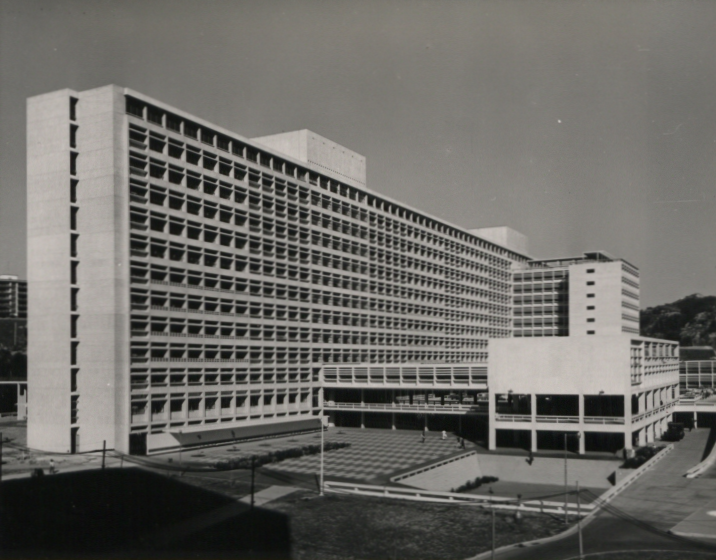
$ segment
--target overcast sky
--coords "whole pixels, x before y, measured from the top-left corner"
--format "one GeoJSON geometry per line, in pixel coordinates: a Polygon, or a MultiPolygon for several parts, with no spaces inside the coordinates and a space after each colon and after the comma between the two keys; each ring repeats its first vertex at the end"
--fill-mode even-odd
{"type": "Polygon", "coordinates": [[[466,228],[508,225],[529,236],[531,255],[541,258],[578,255],[585,251],[604,250],[638,265],[642,272],[642,306],[658,305],[693,293],[716,294],[716,1],[479,1],[258,1],[104,0],[0,1],[0,272],[25,276],[25,98],[63,88],[82,90],[113,83],[134,89],[249,137],[308,128],[368,157],[368,187],[466,228]]]}

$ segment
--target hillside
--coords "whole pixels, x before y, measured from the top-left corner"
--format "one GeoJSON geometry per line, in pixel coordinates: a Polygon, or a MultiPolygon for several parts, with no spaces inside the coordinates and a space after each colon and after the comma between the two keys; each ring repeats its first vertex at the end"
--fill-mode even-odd
{"type": "Polygon", "coordinates": [[[672,303],[651,307],[641,311],[640,317],[641,335],[678,341],[683,346],[691,346],[708,345],[716,348],[716,296],[703,296],[699,294],[693,294],[672,303]]]}

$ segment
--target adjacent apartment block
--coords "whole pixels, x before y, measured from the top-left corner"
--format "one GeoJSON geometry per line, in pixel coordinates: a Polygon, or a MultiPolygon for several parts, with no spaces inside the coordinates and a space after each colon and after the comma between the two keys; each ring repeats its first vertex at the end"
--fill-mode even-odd
{"type": "Polygon", "coordinates": [[[18,278],[17,276],[9,275],[0,275],[0,319],[27,319],[27,282],[18,278]]]}
{"type": "Polygon", "coordinates": [[[679,360],[678,343],[639,336],[639,272],[632,264],[602,252],[590,252],[581,257],[532,261],[517,266],[514,272],[514,339],[490,341],[489,448],[517,446],[536,450],[569,448],[579,452],[629,449],[655,440],[665,431],[679,395],[679,360]]]}
{"type": "Polygon", "coordinates": [[[324,404],[331,414],[363,415],[339,404],[399,402],[407,407],[457,393],[475,401],[487,388],[488,340],[512,335],[512,267],[529,261],[524,254],[367,189],[365,157],[307,130],[249,139],[128,89],[109,86],[82,92],[64,90],[28,99],[28,273],[30,292],[29,390],[28,446],[52,451],[76,452],[107,448],[139,453],[272,433],[286,433],[314,426],[324,404]]]}

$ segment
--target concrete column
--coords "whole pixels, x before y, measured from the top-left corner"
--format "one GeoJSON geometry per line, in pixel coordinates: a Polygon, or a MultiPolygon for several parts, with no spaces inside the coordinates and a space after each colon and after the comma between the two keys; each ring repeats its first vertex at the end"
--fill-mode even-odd
{"type": "Polygon", "coordinates": [[[536,394],[532,394],[530,395],[531,401],[531,419],[532,423],[536,422],[537,408],[537,398],[536,394]]]}
{"type": "Polygon", "coordinates": [[[361,410],[361,429],[364,429],[365,427],[364,416],[364,412],[365,411],[361,410]]]}
{"type": "Polygon", "coordinates": [[[531,431],[531,450],[532,452],[536,452],[538,451],[537,444],[537,431],[533,428],[531,431]]]}
{"type": "Polygon", "coordinates": [[[395,413],[391,413],[391,424],[392,430],[394,430],[396,429],[395,418],[395,413]]]}
{"type": "Polygon", "coordinates": [[[496,450],[496,430],[495,426],[496,416],[496,412],[495,395],[491,390],[488,394],[488,450],[496,450]]]}
{"type": "MultiPolygon", "coordinates": [[[[578,453],[581,455],[585,454],[586,450],[585,434],[584,430],[579,432],[580,437],[578,439],[579,443],[578,448],[578,453]]],[[[581,410],[580,412],[580,416],[582,414],[581,410]]],[[[581,401],[582,400],[580,396],[580,403],[581,401]]]]}

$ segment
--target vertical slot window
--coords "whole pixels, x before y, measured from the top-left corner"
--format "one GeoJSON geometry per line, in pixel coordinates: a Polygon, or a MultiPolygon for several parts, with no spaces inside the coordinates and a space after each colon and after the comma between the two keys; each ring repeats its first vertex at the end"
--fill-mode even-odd
{"type": "Polygon", "coordinates": [[[73,148],[77,148],[77,136],[78,126],[76,125],[70,125],[70,147],[73,148]]]}
{"type": "Polygon", "coordinates": [[[70,225],[70,229],[74,231],[77,231],[78,208],[74,207],[71,208],[70,225]]]}
{"type": "Polygon", "coordinates": [[[77,363],[77,357],[79,342],[72,342],[71,345],[71,365],[76,367],[77,363]]]}
{"type": "Polygon", "coordinates": [[[75,121],[77,120],[77,108],[78,100],[77,98],[73,98],[71,97],[69,101],[69,106],[70,120],[75,121]]]}
{"type": "Polygon", "coordinates": [[[71,152],[70,155],[70,171],[71,175],[77,175],[77,162],[79,154],[75,152],[71,152]]]}

